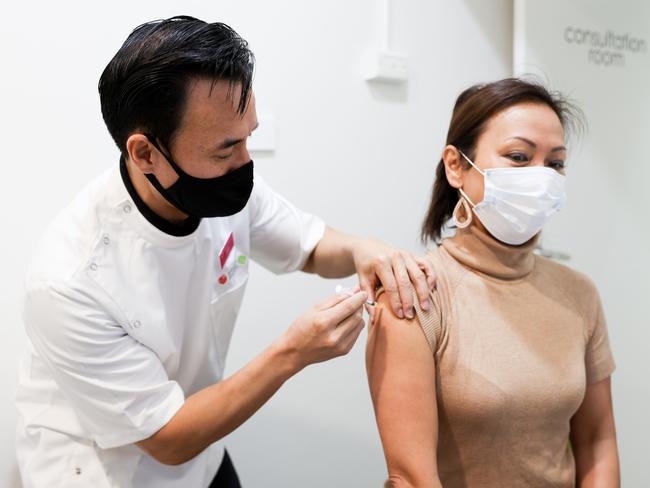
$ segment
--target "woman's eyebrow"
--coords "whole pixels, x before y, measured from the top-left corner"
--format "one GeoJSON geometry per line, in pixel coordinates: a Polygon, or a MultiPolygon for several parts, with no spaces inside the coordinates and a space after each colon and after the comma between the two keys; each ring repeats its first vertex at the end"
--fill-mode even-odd
{"type": "Polygon", "coordinates": [[[533,148],[537,148],[537,146],[535,143],[528,139],[523,137],[517,136],[516,136],[512,138],[515,139],[517,139],[522,141],[533,148]]]}
{"type": "MultiPolygon", "coordinates": [[[[535,149],[537,146],[534,142],[526,138],[518,136],[516,136],[512,139],[517,139],[522,141],[530,146],[535,149]]],[[[551,148],[551,152],[554,152],[566,150],[566,147],[562,145],[563,146],[558,146],[552,149],[551,148]]]]}

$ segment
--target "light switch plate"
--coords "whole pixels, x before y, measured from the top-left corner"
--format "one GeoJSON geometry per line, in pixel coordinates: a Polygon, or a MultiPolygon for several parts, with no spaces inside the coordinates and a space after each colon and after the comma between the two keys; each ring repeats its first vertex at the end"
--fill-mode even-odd
{"type": "Polygon", "coordinates": [[[366,70],[366,80],[374,82],[395,83],[405,83],[408,79],[408,60],[406,56],[398,53],[383,51],[371,57],[366,70]]]}

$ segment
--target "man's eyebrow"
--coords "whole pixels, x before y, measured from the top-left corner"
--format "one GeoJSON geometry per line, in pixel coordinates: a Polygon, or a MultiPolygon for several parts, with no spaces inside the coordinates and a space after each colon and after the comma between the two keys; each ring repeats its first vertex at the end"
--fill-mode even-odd
{"type": "Polygon", "coordinates": [[[243,141],[243,139],[235,139],[229,138],[227,139],[226,139],[220,144],[216,147],[216,150],[221,150],[226,149],[239,143],[243,141]]]}
{"type": "MultiPolygon", "coordinates": [[[[229,138],[227,139],[225,139],[222,143],[217,146],[216,150],[221,150],[226,149],[235,145],[245,140],[242,138],[237,139],[229,138]]],[[[257,122],[255,126],[252,130],[251,132],[255,130],[259,127],[259,122],[257,122]]]]}
{"type": "MultiPolygon", "coordinates": [[[[533,148],[537,148],[537,145],[532,141],[526,138],[518,136],[517,136],[513,139],[517,139],[522,141],[527,144],[533,148]]],[[[554,152],[566,150],[566,146],[558,146],[552,149],[551,148],[551,152],[554,152]]]]}

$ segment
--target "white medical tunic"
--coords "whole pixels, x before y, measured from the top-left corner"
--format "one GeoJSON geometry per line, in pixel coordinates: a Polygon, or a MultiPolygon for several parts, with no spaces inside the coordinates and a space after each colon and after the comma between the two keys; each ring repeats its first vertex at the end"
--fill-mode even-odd
{"type": "Polygon", "coordinates": [[[186,397],[222,379],[227,351],[247,281],[249,258],[278,274],[301,269],[326,229],[322,220],[299,210],[271,189],[257,173],[248,206],[232,217],[203,219],[189,235],[173,236],[152,224],[137,207],[143,204],[129,193],[117,167],[94,181],[52,222],[39,245],[26,282],[24,318],[30,349],[21,368],[17,398],[19,417],[17,433],[17,457],[25,488],[40,487],[90,488],[127,487],[183,488],[208,486],[223,459],[223,443],[215,443],[193,459],[179,466],[162,465],[133,444],[160,430],[182,406],[186,397]]]}

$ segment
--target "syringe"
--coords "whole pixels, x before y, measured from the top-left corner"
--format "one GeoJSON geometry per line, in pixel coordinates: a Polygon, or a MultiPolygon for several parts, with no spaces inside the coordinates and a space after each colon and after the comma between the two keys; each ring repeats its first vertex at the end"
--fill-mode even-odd
{"type": "MultiPolygon", "coordinates": [[[[340,284],[335,286],[335,293],[338,294],[342,295],[351,296],[355,294],[355,290],[345,287],[340,284]]],[[[376,302],[372,300],[366,300],[365,304],[369,306],[376,306],[376,302]]]]}

